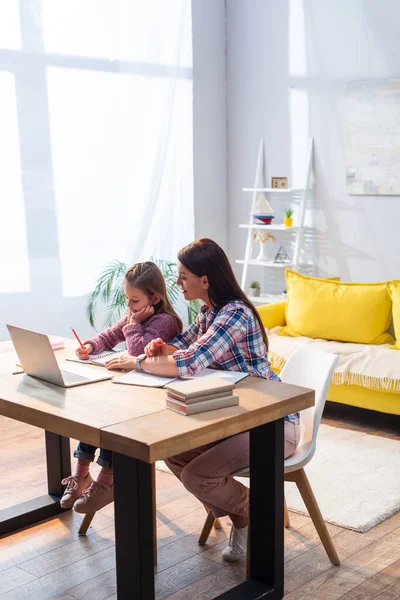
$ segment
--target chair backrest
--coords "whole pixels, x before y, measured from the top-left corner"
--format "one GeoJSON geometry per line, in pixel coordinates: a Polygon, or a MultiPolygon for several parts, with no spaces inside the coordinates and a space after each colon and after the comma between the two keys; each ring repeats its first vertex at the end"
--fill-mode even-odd
{"type": "Polygon", "coordinates": [[[315,390],[315,405],[312,407],[301,412],[300,425],[300,433],[299,450],[301,446],[308,446],[306,454],[303,454],[303,462],[308,462],[313,455],[315,451],[316,440],[326,400],[328,390],[334,370],[339,359],[337,355],[302,347],[296,350],[291,354],[280,373],[280,377],[283,382],[310,388],[315,390]]]}

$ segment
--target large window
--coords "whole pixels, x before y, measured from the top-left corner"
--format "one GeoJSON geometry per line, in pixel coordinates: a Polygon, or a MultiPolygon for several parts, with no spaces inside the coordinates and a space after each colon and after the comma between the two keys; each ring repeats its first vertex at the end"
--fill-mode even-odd
{"type": "Polygon", "coordinates": [[[0,179],[0,193],[10,206],[6,212],[2,208],[0,250],[14,242],[13,262],[1,283],[0,292],[22,292],[52,277],[62,296],[79,296],[89,292],[102,265],[114,259],[136,262],[151,257],[174,259],[179,248],[194,238],[192,146],[192,66],[190,2],[186,0],[84,0],[45,0],[29,3],[7,0],[0,4],[0,66],[9,72],[0,72],[0,159],[9,167],[0,179]]]}

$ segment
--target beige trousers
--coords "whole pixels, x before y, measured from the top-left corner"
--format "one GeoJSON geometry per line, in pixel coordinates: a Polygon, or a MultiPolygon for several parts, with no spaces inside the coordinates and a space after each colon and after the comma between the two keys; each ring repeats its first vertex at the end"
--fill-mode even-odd
{"type": "MultiPolygon", "coordinates": [[[[248,516],[249,506],[249,489],[232,477],[232,473],[249,466],[249,432],[245,432],[219,442],[215,442],[172,457],[165,461],[169,468],[181,481],[187,490],[197,497],[207,508],[213,511],[215,517],[230,515],[248,516]]],[[[285,420],[284,427],[285,444],[284,455],[287,459],[295,450],[299,441],[300,425],[285,420]]]]}

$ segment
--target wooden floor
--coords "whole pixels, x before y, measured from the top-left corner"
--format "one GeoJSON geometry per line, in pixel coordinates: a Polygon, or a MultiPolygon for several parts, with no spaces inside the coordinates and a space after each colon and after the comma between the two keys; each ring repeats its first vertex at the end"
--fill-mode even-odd
{"type": "MultiPolygon", "coordinates": [[[[116,600],[114,549],[113,504],[96,515],[86,538],[76,536],[82,518],[71,510],[60,517],[0,539],[0,600],[73,600],[116,600]]],[[[360,534],[335,526],[329,528],[342,563],[339,568],[329,564],[309,517],[290,513],[291,528],[285,532],[285,600],[372,600],[400,600],[400,512],[366,533],[360,534]]],[[[228,519],[223,519],[223,530],[213,532],[207,545],[201,548],[196,542],[206,513],[198,501],[188,494],[172,475],[157,471],[157,504],[159,561],[157,566],[156,587],[158,600],[210,600],[244,579],[244,564],[224,565],[219,556],[229,537],[230,525],[228,519]]],[[[0,509],[47,492],[44,457],[44,436],[41,430],[0,417],[0,509]]],[[[364,430],[374,434],[400,439],[400,417],[385,416],[331,404],[326,410],[323,423],[364,430]]],[[[76,444],[71,440],[72,450],[76,444]]]]}

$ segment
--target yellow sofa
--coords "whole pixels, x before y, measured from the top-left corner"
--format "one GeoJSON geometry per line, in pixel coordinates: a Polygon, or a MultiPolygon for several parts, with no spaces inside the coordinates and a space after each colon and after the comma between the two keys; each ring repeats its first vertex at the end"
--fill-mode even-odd
{"type": "MultiPolygon", "coordinates": [[[[331,401],[386,413],[400,415],[400,392],[386,389],[373,389],[357,385],[350,385],[346,384],[338,385],[331,384],[328,394],[327,399],[331,401]]],[[[278,327],[284,327],[286,324],[286,301],[277,303],[259,306],[257,309],[260,315],[265,328],[268,330],[278,327]]],[[[270,340],[270,355],[271,365],[275,372],[279,373],[282,368],[282,361],[274,361],[274,354],[273,339],[271,335],[270,340]]],[[[291,338],[295,340],[300,338],[291,338]]]]}

